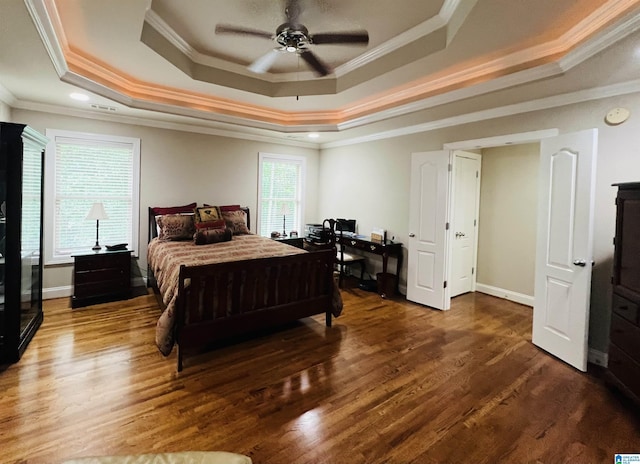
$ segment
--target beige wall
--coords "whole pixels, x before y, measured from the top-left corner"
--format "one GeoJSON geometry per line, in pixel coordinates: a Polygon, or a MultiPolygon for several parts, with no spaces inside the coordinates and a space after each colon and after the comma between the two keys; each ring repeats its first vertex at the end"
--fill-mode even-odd
{"type": "MultiPolygon", "coordinates": [[[[146,276],[146,244],[148,235],[147,210],[148,206],[165,206],[186,204],[191,202],[221,204],[240,204],[249,206],[252,213],[256,211],[257,197],[258,152],[301,155],[307,158],[307,178],[305,222],[316,221],[316,208],[318,165],[318,151],[314,149],[258,142],[253,141],[108,122],[15,109],[13,113],[15,121],[27,123],[43,134],[47,128],[134,137],[141,138],[140,220],[139,273],[146,276]]],[[[71,286],[72,280],[72,266],[50,266],[45,268],[43,286],[47,289],[71,286]]],[[[252,228],[255,232],[255,213],[252,218],[252,228]]]]}
{"type": "MultiPolygon", "coordinates": [[[[595,212],[596,210],[594,253],[596,264],[593,270],[589,346],[603,352],[607,351],[609,326],[611,261],[613,252],[612,239],[614,232],[615,210],[614,206],[615,190],[610,184],[617,182],[640,180],[640,123],[637,118],[640,113],[640,93],[620,96],[441,129],[416,134],[321,150],[318,214],[323,217],[348,216],[358,218],[362,232],[375,225],[384,226],[400,241],[406,244],[408,239],[410,164],[411,153],[416,152],[442,149],[444,143],[539,130],[556,128],[562,133],[598,127],[599,133],[595,212]],[[624,124],[613,127],[605,125],[603,118],[610,109],[619,106],[628,107],[633,116],[624,124]]],[[[406,261],[400,282],[406,283],[406,261]]]]}
{"type": "Polygon", "coordinates": [[[11,117],[11,110],[10,106],[5,103],[1,100],[0,101],[0,121],[5,122],[12,122],[11,117]]]}
{"type": "Polygon", "coordinates": [[[479,221],[477,283],[520,294],[533,297],[534,293],[537,207],[537,175],[539,164],[539,143],[490,148],[482,150],[482,170],[479,221]]]}

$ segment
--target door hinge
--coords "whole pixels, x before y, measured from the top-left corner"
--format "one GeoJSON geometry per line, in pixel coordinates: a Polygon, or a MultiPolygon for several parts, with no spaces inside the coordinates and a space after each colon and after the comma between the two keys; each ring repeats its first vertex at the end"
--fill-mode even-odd
{"type": "Polygon", "coordinates": [[[444,281],[444,285],[443,288],[447,288],[447,281],[444,281]]]}
{"type": "Polygon", "coordinates": [[[448,165],[448,171],[451,172],[452,170],[452,165],[450,162],[448,165]]]}
{"type": "Polygon", "coordinates": [[[477,170],[476,172],[476,178],[480,177],[479,176],[479,172],[477,170]]]}
{"type": "Polygon", "coordinates": [[[616,242],[615,244],[615,236],[613,239],[613,244],[615,247],[616,242]]]}
{"type": "Polygon", "coordinates": [[[473,266],[472,269],[471,273],[473,276],[475,269],[473,266]]]}
{"type": "Polygon", "coordinates": [[[445,225],[445,230],[449,230],[450,226],[450,223],[447,222],[445,225]]]}
{"type": "Polygon", "coordinates": [[[474,227],[477,225],[477,221],[478,220],[474,219],[474,227]]]}

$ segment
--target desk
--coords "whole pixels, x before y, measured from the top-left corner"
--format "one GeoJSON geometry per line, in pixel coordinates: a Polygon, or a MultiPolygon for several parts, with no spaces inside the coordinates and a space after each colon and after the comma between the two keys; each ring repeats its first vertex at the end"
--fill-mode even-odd
{"type": "Polygon", "coordinates": [[[303,248],[304,246],[304,239],[301,237],[279,237],[271,239],[299,248],[303,248]]]}
{"type": "MultiPolygon", "coordinates": [[[[382,262],[383,266],[382,271],[383,277],[390,276],[387,272],[388,260],[389,257],[395,257],[397,261],[395,279],[395,290],[398,291],[398,283],[402,260],[402,244],[388,240],[381,242],[376,242],[361,238],[342,236],[338,234],[336,237],[336,243],[342,246],[350,247],[370,253],[382,256],[382,262]]],[[[378,289],[379,293],[382,297],[386,297],[386,286],[384,285],[378,289]]]]}

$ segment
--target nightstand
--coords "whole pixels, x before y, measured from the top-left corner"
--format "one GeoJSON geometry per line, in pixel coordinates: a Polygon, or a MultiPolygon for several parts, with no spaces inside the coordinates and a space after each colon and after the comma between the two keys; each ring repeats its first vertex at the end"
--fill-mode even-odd
{"type": "Polygon", "coordinates": [[[97,252],[90,252],[73,255],[74,261],[74,288],[71,302],[73,308],[130,298],[131,294],[131,250],[110,251],[102,250],[97,252]]]}

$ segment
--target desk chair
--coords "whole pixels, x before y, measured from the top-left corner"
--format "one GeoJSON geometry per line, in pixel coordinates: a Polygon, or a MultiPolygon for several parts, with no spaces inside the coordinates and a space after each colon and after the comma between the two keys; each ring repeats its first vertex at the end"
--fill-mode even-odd
{"type": "Polygon", "coordinates": [[[334,228],[334,235],[339,236],[342,242],[338,247],[336,253],[336,261],[339,271],[339,287],[342,288],[342,284],[345,273],[345,266],[350,266],[356,264],[360,265],[360,281],[364,280],[364,275],[366,259],[362,256],[356,254],[346,253],[344,250],[345,247],[344,242],[343,232],[355,232],[355,220],[336,219],[332,224],[334,228]]]}

